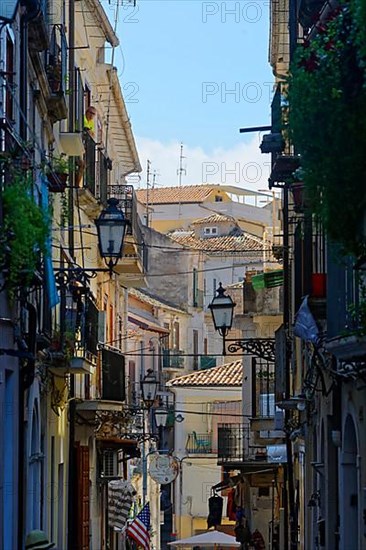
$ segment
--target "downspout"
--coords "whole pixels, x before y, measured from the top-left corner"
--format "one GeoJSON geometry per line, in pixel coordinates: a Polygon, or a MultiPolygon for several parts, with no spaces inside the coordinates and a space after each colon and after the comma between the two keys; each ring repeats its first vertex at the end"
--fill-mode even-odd
{"type": "MultiPolygon", "coordinates": [[[[20,22],[20,60],[19,83],[20,94],[19,101],[20,108],[19,131],[21,139],[27,141],[27,121],[28,99],[28,77],[27,73],[28,63],[28,22],[35,18],[39,14],[40,6],[38,0],[23,2],[27,10],[21,15],[20,22]]],[[[24,423],[25,394],[28,386],[21,368],[19,370],[19,400],[18,404],[19,408],[18,428],[18,516],[17,520],[18,526],[18,546],[19,550],[23,549],[23,543],[25,524],[25,500],[26,474],[25,468],[26,464],[25,456],[24,423]]],[[[37,316],[32,314],[35,312],[29,308],[30,320],[37,316]]],[[[36,327],[36,321],[31,326],[36,327]]]]}
{"type": "MultiPolygon", "coordinates": [[[[76,411],[75,390],[75,375],[70,373],[69,427],[69,449],[68,494],[67,498],[68,502],[67,533],[67,548],[70,550],[76,549],[78,532],[77,527],[77,507],[76,503],[77,495],[77,487],[75,445],[75,425],[76,411]]],[[[75,0],[69,0],[68,41],[68,65],[69,87],[72,92],[69,98],[69,117],[68,128],[69,132],[74,132],[75,120],[75,103],[74,99],[75,81],[75,0]]],[[[75,158],[69,160],[70,166],[69,175],[70,181],[70,185],[68,197],[69,201],[68,236],[68,252],[74,260],[74,198],[75,176],[75,158]]]]}

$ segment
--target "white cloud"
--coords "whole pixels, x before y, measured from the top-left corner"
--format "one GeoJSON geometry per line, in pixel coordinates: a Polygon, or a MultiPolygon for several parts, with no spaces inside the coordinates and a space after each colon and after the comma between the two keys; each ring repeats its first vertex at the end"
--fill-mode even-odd
{"type": "MultiPolygon", "coordinates": [[[[233,185],[252,190],[268,189],[268,179],[270,171],[270,156],[260,152],[259,146],[261,139],[257,134],[247,143],[241,143],[230,149],[218,148],[212,151],[206,151],[201,147],[191,147],[184,145],[183,153],[184,157],[183,163],[186,173],[182,175],[182,185],[191,185],[205,183],[215,183],[233,185]]],[[[176,142],[165,143],[147,138],[136,138],[137,146],[143,171],[139,185],[134,186],[146,187],[146,163],[148,158],[151,162],[151,171],[150,184],[153,180],[152,174],[156,171],[156,186],[177,186],[179,182],[177,171],[179,167],[180,143],[176,142]]]]}

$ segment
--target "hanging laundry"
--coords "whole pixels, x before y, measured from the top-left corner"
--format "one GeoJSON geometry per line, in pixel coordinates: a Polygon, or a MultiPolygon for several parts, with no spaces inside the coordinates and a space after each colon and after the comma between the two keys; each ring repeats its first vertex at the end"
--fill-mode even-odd
{"type": "Polygon", "coordinates": [[[135,490],[130,482],[123,480],[111,480],[108,484],[108,522],[110,527],[114,528],[122,529],[126,526],[130,511],[136,491],[135,490]]]}
{"type": "Polygon", "coordinates": [[[211,527],[221,525],[223,506],[223,498],[217,495],[216,495],[209,498],[208,502],[209,508],[209,514],[207,519],[208,529],[211,527]]]}
{"type": "Polygon", "coordinates": [[[236,514],[235,493],[235,489],[231,489],[228,494],[227,501],[227,517],[232,521],[236,521],[236,514]]]}

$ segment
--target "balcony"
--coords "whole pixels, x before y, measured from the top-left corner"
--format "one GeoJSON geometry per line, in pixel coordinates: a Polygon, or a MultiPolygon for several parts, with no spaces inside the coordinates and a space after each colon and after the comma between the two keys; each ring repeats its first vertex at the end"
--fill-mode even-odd
{"type": "Polygon", "coordinates": [[[216,356],[205,355],[200,357],[200,370],[210,369],[211,368],[216,367],[216,356]]]}
{"type": "Polygon", "coordinates": [[[101,352],[101,382],[100,397],[96,399],[86,399],[82,402],[78,404],[78,410],[91,413],[93,414],[98,411],[120,412],[123,418],[122,410],[123,404],[126,398],[125,383],[125,358],[118,350],[110,348],[103,348],[101,352]]]}
{"type": "Polygon", "coordinates": [[[196,289],[194,295],[193,303],[193,307],[202,309],[204,305],[204,293],[202,290],[196,289]]]}
{"type": "Polygon", "coordinates": [[[102,350],[102,382],[101,399],[103,400],[123,402],[126,398],[125,385],[125,357],[118,351],[106,348],[102,350]]]}
{"type": "Polygon", "coordinates": [[[126,274],[128,277],[129,286],[138,286],[143,280],[143,276],[147,268],[147,249],[144,245],[142,226],[137,210],[137,200],[134,189],[132,185],[108,185],[108,198],[113,197],[119,199],[119,205],[130,225],[127,229],[125,239],[123,261],[115,267],[115,271],[122,275],[126,274]],[[132,278],[135,274],[137,283],[133,285],[132,278]]]}
{"type": "Polygon", "coordinates": [[[175,370],[184,368],[184,355],[183,351],[171,349],[163,349],[163,369],[170,369],[175,370]]]}
{"type": "Polygon", "coordinates": [[[186,446],[186,452],[189,454],[213,454],[213,447],[212,434],[206,433],[197,433],[194,431],[188,434],[186,446]]]}
{"type": "Polygon", "coordinates": [[[262,464],[267,464],[267,452],[265,446],[251,445],[251,433],[248,425],[236,424],[218,424],[218,464],[230,468],[238,468],[243,467],[247,471],[259,469],[262,464]]]}
{"type": "Polygon", "coordinates": [[[46,365],[48,365],[51,371],[60,375],[65,373],[82,374],[93,374],[97,360],[98,328],[99,312],[92,300],[86,300],[85,305],[84,314],[81,315],[71,298],[67,296],[66,300],[65,317],[64,321],[65,325],[63,330],[54,330],[52,334],[50,347],[45,353],[43,360],[46,365]]]}
{"type": "Polygon", "coordinates": [[[47,49],[49,45],[48,30],[46,22],[46,3],[42,1],[41,7],[35,17],[29,20],[28,25],[28,42],[29,50],[39,52],[43,51],[47,49]]]}
{"type": "Polygon", "coordinates": [[[67,118],[66,90],[67,78],[67,44],[65,32],[63,25],[53,25],[51,33],[50,49],[46,52],[46,71],[49,88],[49,92],[46,98],[46,102],[48,114],[53,125],[56,122],[67,118]]]}

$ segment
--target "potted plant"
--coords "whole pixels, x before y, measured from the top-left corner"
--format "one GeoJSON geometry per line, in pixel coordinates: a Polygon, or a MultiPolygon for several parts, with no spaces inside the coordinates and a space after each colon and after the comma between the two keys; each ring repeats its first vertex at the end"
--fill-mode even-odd
{"type": "Polygon", "coordinates": [[[46,173],[49,185],[48,186],[50,192],[64,192],[66,188],[68,177],[68,159],[63,155],[52,157],[47,167],[46,173]]]}
{"type": "Polygon", "coordinates": [[[37,204],[32,195],[32,179],[31,174],[21,173],[12,174],[11,182],[7,184],[1,194],[3,209],[2,237],[0,241],[0,263],[5,266],[5,285],[12,300],[17,289],[28,286],[32,283],[40,258],[41,253],[45,254],[47,241],[49,237],[49,223],[48,214],[37,204]]]}
{"type": "Polygon", "coordinates": [[[55,63],[49,63],[47,66],[46,71],[50,88],[52,93],[57,93],[61,90],[62,70],[62,66],[60,61],[56,61],[55,63]]]}

